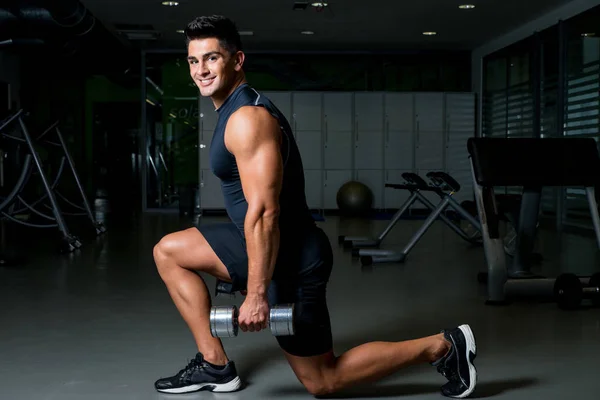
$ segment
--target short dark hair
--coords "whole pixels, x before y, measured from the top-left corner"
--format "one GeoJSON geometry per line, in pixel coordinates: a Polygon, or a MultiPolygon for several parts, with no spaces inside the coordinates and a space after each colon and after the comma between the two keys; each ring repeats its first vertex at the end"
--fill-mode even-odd
{"type": "Polygon", "coordinates": [[[237,28],[234,22],[228,18],[218,15],[202,16],[196,18],[188,24],[184,32],[186,37],[186,47],[192,40],[208,38],[217,38],[223,48],[224,48],[232,54],[243,49],[240,36],[237,28]]]}

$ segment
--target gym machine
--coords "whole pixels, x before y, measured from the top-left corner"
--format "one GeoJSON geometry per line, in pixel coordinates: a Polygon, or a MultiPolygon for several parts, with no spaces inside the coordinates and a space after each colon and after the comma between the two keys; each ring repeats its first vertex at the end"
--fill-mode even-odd
{"type": "MultiPolygon", "coordinates": [[[[454,199],[454,195],[460,190],[460,184],[449,175],[443,172],[431,172],[426,175],[433,184],[429,186],[421,177],[413,173],[404,173],[403,177],[412,188],[413,194],[417,193],[415,197],[428,208],[432,211],[419,229],[412,237],[407,245],[400,251],[377,249],[353,248],[353,256],[359,256],[363,266],[382,263],[397,263],[405,261],[409,253],[438,218],[442,221],[468,243],[475,245],[481,245],[480,223],[473,215],[468,212],[454,199]],[[469,222],[474,229],[473,233],[467,233],[443,213],[450,205],[458,214],[469,222]],[[421,191],[430,191],[440,196],[440,201],[436,207],[426,197],[422,195],[421,191]]],[[[406,189],[406,185],[385,184],[388,187],[406,189]]]]}
{"type": "MultiPolygon", "coordinates": [[[[385,184],[385,188],[391,188],[399,190],[408,190],[411,194],[410,196],[393,216],[391,221],[381,233],[376,238],[372,238],[360,236],[350,236],[340,235],[337,242],[347,249],[353,249],[353,255],[357,256],[364,255],[368,255],[367,252],[359,254],[358,249],[379,247],[387,235],[410,207],[417,201],[421,203],[432,211],[435,211],[435,206],[424,196],[422,192],[434,192],[443,197],[443,190],[441,187],[428,185],[418,174],[408,172],[401,174],[406,183],[400,184],[385,184]]],[[[440,214],[440,218],[450,227],[466,240],[471,242],[474,238],[471,235],[467,234],[444,214],[440,214]]],[[[381,254],[391,254],[391,252],[387,253],[378,253],[381,254]]]]}
{"type": "Polygon", "coordinates": [[[69,214],[62,211],[58,201],[59,198],[71,206],[83,212],[71,213],[69,215],[84,215],[88,217],[98,236],[107,231],[101,222],[96,221],[82,186],[72,158],[66,147],[66,143],[58,127],[58,123],[53,124],[34,140],[31,135],[23,119],[23,111],[22,109],[0,124],[0,131],[2,138],[26,144],[28,150],[20,176],[13,189],[0,203],[0,213],[3,218],[28,227],[39,228],[52,228],[57,227],[62,234],[61,247],[61,252],[71,252],[82,246],[78,238],[72,235],[67,226],[64,216],[69,214]],[[62,158],[55,177],[51,183],[43,166],[43,162],[36,148],[38,143],[42,143],[62,149],[62,158]],[[72,173],[79,193],[83,201],[83,207],[70,201],[58,191],[57,187],[65,167],[65,161],[72,173]],[[33,173],[37,173],[43,185],[44,194],[34,202],[27,202],[23,196],[24,190],[30,178],[33,173]],[[50,222],[46,223],[32,223],[15,217],[23,212],[27,212],[50,222]],[[18,125],[21,136],[12,135],[3,131],[14,123],[18,125]],[[42,203],[52,211],[52,215],[45,214],[34,207],[42,203]],[[58,142],[53,142],[44,138],[53,130],[58,142]],[[48,200],[50,204],[46,204],[44,200],[48,200]]]}
{"type": "Polygon", "coordinates": [[[554,284],[554,296],[559,308],[566,310],[571,310],[578,309],[584,299],[590,299],[593,307],[600,307],[600,273],[593,274],[586,283],[585,278],[580,278],[574,274],[566,273],[558,276],[554,284]]]}
{"type": "MultiPolygon", "coordinates": [[[[24,262],[23,252],[8,244],[6,240],[6,218],[0,218],[0,266],[7,267],[22,265],[24,262]]],[[[5,179],[5,169],[4,165],[5,161],[5,151],[0,147],[0,192],[4,195],[5,179]]],[[[31,157],[27,154],[26,163],[31,163],[31,157]]]]}
{"type": "Polygon", "coordinates": [[[543,186],[558,187],[585,187],[588,203],[598,248],[600,248],[600,222],[594,188],[598,181],[597,175],[600,170],[600,159],[595,140],[591,138],[561,138],[470,138],[467,143],[475,189],[475,200],[482,227],[482,235],[487,267],[487,304],[496,305],[507,304],[508,299],[522,297],[547,298],[548,300],[561,301],[569,291],[561,280],[547,278],[531,273],[532,255],[539,216],[541,195],[543,186]],[[504,249],[503,241],[499,233],[499,213],[494,188],[501,186],[523,187],[513,262],[509,265],[504,249]],[[554,294],[563,288],[563,295],[554,294]]]}

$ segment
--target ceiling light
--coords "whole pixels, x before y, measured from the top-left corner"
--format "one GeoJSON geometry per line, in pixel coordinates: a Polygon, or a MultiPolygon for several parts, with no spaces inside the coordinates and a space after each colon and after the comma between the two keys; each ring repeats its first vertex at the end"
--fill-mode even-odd
{"type": "Polygon", "coordinates": [[[595,36],[595,33],[590,32],[588,33],[582,33],[581,36],[586,37],[591,37],[595,36]]]}
{"type": "Polygon", "coordinates": [[[312,35],[315,33],[312,31],[304,30],[306,31],[302,31],[301,34],[306,35],[312,35]]]}
{"type": "Polygon", "coordinates": [[[185,32],[185,31],[180,29],[180,30],[175,31],[180,34],[186,33],[185,32]]]}
{"type": "Polygon", "coordinates": [[[238,32],[240,36],[253,36],[254,34],[254,32],[249,30],[243,30],[238,32]]]}
{"type": "Polygon", "coordinates": [[[437,32],[427,31],[422,33],[424,34],[422,35],[431,36],[437,35],[437,32]]]}
{"type": "Polygon", "coordinates": [[[128,38],[126,39],[133,40],[157,40],[160,36],[159,32],[153,31],[143,31],[125,30],[121,30],[118,32],[128,38]]]}
{"type": "Polygon", "coordinates": [[[474,9],[475,7],[475,5],[471,4],[466,4],[462,5],[459,5],[459,8],[462,9],[474,9]]]}
{"type": "Polygon", "coordinates": [[[177,6],[180,4],[176,1],[164,1],[163,0],[162,5],[167,6],[177,6]]]}
{"type": "Polygon", "coordinates": [[[324,2],[313,2],[311,5],[311,6],[316,8],[327,7],[328,5],[328,3],[324,2]]]}

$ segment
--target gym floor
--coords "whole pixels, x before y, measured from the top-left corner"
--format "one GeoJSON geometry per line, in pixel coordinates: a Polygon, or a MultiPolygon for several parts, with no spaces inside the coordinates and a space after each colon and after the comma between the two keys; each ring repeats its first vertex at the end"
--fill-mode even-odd
{"type": "MultiPolygon", "coordinates": [[[[193,224],[174,215],[144,215],[107,221],[108,233],[95,241],[87,239],[79,254],[55,255],[36,242],[27,248],[28,263],[23,267],[0,268],[0,399],[14,400],[147,399],[312,399],[298,382],[269,332],[240,334],[237,338],[223,339],[226,349],[247,385],[242,391],[228,394],[197,393],[185,395],[165,395],[154,392],[153,383],[157,378],[175,374],[196,352],[192,337],[173,305],[152,261],[152,247],[164,234],[193,224]]],[[[329,235],[336,255],[328,296],[337,353],[367,341],[380,340],[398,341],[437,333],[442,329],[469,322],[477,338],[479,383],[473,398],[494,397],[501,399],[597,399],[600,385],[597,375],[600,350],[600,312],[594,308],[565,313],[552,304],[518,302],[506,307],[485,306],[485,287],[477,282],[477,272],[484,266],[483,249],[470,247],[439,221],[431,228],[402,265],[394,264],[363,268],[337,245],[338,234],[377,234],[389,221],[351,220],[329,216],[320,224],[329,235]]],[[[346,390],[343,397],[361,398],[441,399],[439,388],[446,380],[427,364],[403,370],[378,383],[346,390]]],[[[592,238],[541,232],[537,249],[546,257],[544,273],[573,272],[584,275],[596,272],[597,257],[592,238]]],[[[423,221],[403,220],[392,232],[383,246],[400,248],[423,221]]],[[[214,304],[242,304],[240,295],[236,299],[218,298],[214,304]]],[[[220,221],[222,217],[203,217],[202,224],[220,221]]],[[[207,282],[212,291],[215,280],[208,278],[207,282]]]]}

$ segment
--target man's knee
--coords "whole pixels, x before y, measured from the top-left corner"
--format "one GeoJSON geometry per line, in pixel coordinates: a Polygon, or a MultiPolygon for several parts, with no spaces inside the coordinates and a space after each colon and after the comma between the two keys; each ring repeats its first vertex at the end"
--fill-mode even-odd
{"type": "Polygon", "coordinates": [[[323,397],[334,394],[336,390],[335,386],[327,382],[323,381],[306,381],[308,382],[303,382],[303,384],[309,393],[313,396],[317,398],[323,397]]]}
{"type": "Polygon", "coordinates": [[[154,246],[153,251],[153,256],[156,262],[161,261],[169,257],[172,249],[172,244],[171,233],[159,239],[161,240],[154,246]]]}
{"type": "Polygon", "coordinates": [[[321,372],[323,373],[307,376],[300,376],[299,379],[306,389],[312,396],[317,397],[322,397],[327,396],[333,394],[338,391],[338,386],[335,379],[333,373],[329,373],[321,372]]]}
{"type": "Polygon", "coordinates": [[[153,247],[153,255],[158,271],[162,274],[171,268],[178,267],[176,260],[178,252],[182,251],[182,232],[178,232],[174,233],[168,234],[161,238],[157,244],[153,247]]]}
{"type": "Polygon", "coordinates": [[[168,260],[169,256],[169,234],[160,240],[153,248],[153,256],[158,272],[162,276],[169,266],[168,260]]]}
{"type": "Polygon", "coordinates": [[[153,248],[153,255],[158,271],[164,279],[166,273],[183,268],[189,270],[211,272],[214,268],[215,261],[209,252],[210,248],[207,244],[203,236],[196,229],[192,228],[187,230],[171,233],[164,236],[160,240],[153,248]]]}

